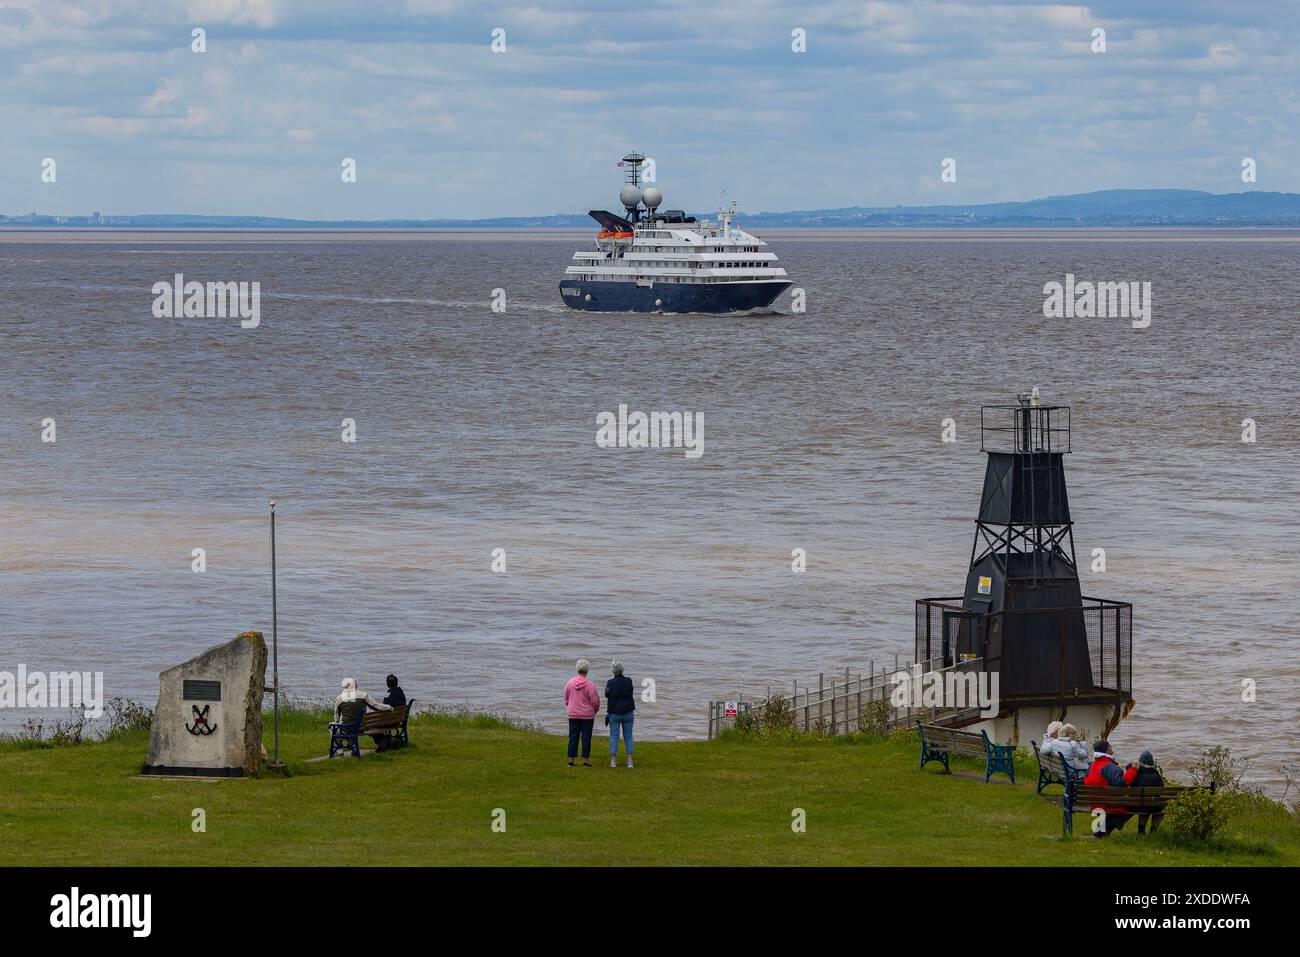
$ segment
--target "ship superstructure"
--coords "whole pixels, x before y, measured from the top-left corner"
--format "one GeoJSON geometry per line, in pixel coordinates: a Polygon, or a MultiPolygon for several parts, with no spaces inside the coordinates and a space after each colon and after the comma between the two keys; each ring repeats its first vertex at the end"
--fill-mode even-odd
{"type": "Polygon", "coordinates": [[[622,217],[604,210],[593,210],[588,213],[600,226],[593,250],[576,252],[560,286],[563,301],[572,308],[601,311],[721,313],[766,308],[791,285],[785,270],[760,238],[734,225],[735,202],[720,209],[717,223],[696,220],[680,210],[659,211],[664,197],[656,186],[642,186],[642,173],[646,158],[635,151],[622,158],[627,181],[619,194],[625,213],[622,217]]]}

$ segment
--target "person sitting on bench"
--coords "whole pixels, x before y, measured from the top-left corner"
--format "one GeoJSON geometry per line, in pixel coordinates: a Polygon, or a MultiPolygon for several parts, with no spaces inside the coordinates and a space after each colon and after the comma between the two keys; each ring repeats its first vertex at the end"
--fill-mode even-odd
{"type": "MultiPolygon", "coordinates": [[[[1093,744],[1094,759],[1084,780],[1084,785],[1090,787],[1112,787],[1121,788],[1126,786],[1125,775],[1113,757],[1111,745],[1104,739],[1099,739],[1093,744]]],[[[1103,808],[1105,815],[1105,829],[1096,832],[1097,837],[1106,837],[1111,832],[1120,830],[1132,815],[1122,808],[1103,808]]],[[[1093,806],[1094,812],[1098,806],[1093,806]]]]}
{"type": "MultiPolygon", "coordinates": [[[[1164,787],[1165,783],[1150,751],[1145,751],[1140,754],[1138,765],[1129,764],[1124,773],[1124,780],[1129,787],[1164,787]]],[[[1160,821],[1162,814],[1151,815],[1138,814],[1138,834],[1146,834],[1147,819],[1151,819],[1153,832],[1160,821]]]]}
{"type": "Polygon", "coordinates": [[[407,698],[399,684],[397,676],[393,674],[389,674],[386,679],[387,691],[384,698],[384,703],[397,707],[407,704],[407,698]]]}
{"type": "Polygon", "coordinates": [[[391,705],[375,701],[370,695],[357,689],[356,679],[346,677],[342,682],[342,691],[334,702],[334,723],[349,725],[358,721],[364,716],[367,706],[378,711],[393,710],[391,705]]]}
{"type": "MultiPolygon", "coordinates": [[[[384,703],[392,708],[407,705],[407,699],[394,674],[389,674],[386,679],[386,683],[388,690],[384,698],[384,703]]],[[[382,752],[390,749],[392,742],[391,732],[383,732],[371,735],[376,745],[376,750],[382,752]]]]}
{"type": "Polygon", "coordinates": [[[1092,754],[1086,743],[1078,739],[1077,729],[1071,724],[1060,724],[1054,735],[1051,728],[1058,723],[1054,721],[1048,728],[1048,733],[1040,750],[1041,754],[1059,753],[1070,769],[1086,771],[1089,767],[1092,754]]]}

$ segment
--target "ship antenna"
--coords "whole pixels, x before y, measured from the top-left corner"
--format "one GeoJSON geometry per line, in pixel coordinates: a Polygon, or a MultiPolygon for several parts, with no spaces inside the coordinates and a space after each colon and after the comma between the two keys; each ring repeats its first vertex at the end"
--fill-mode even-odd
{"type": "Polygon", "coordinates": [[[638,188],[641,184],[642,167],[645,161],[645,156],[636,150],[634,150],[622,158],[622,166],[624,167],[626,184],[638,188]]]}
{"type": "Polygon", "coordinates": [[[641,215],[640,205],[642,192],[641,187],[642,168],[646,158],[638,150],[634,150],[625,156],[618,165],[624,169],[625,175],[625,184],[620,193],[620,200],[627,211],[629,220],[634,223],[639,222],[641,215]]]}

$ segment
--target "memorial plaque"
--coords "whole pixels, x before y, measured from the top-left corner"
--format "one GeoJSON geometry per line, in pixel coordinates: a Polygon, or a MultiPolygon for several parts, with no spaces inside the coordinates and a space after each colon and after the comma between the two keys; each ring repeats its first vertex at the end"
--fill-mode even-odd
{"type": "Polygon", "coordinates": [[[146,774],[234,777],[255,773],[263,762],[261,708],[265,687],[267,652],[262,633],[250,631],[160,673],[160,692],[152,723],[148,756],[142,772],[146,774]]]}
{"type": "Polygon", "coordinates": [[[196,680],[183,680],[183,700],[221,701],[221,681],[196,679],[196,680]]]}

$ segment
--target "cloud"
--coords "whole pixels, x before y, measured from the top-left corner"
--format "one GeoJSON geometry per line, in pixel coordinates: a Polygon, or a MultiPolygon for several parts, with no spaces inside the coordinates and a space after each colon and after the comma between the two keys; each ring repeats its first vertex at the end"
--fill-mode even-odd
{"type": "Polygon", "coordinates": [[[9,133],[0,143],[0,211],[176,211],[311,216],[481,216],[582,211],[612,201],[620,179],[612,163],[633,145],[655,156],[670,205],[699,210],[715,207],[722,187],[748,210],[1020,199],[1099,188],[1152,184],[1236,191],[1243,143],[1260,159],[1260,188],[1300,191],[1300,172],[1269,158],[1296,155],[1298,11],[1248,0],[1228,8],[1199,0],[1104,1],[1093,4],[826,2],[790,6],[764,0],[670,0],[627,8],[586,0],[515,6],[493,0],[313,0],[114,0],[0,3],[0,122],[9,133]],[[45,155],[60,158],[59,183],[41,184],[38,162],[45,155]],[[358,183],[344,186],[336,171],[344,155],[359,159],[358,183]],[[958,182],[939,182],[939,160],[958,158],[958,182]],[[190,52],[190,29],[207,30],[207,53],[190,52]],[[1091,52],[1093,26],[1107,29],[1107,53],[1091,52]],[[507,53],[491,52],[491,30],[507,30],[507,53]],[[791,50],[793,28],[806,30],[807,53],[791,50]]]}

